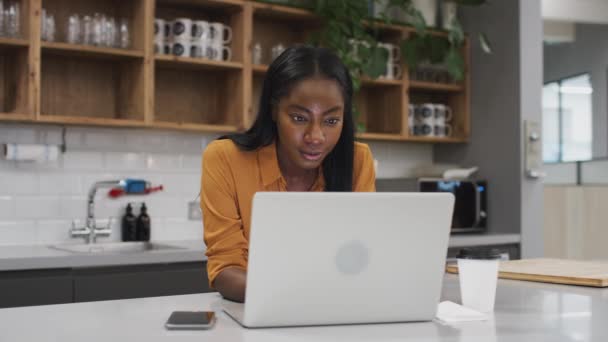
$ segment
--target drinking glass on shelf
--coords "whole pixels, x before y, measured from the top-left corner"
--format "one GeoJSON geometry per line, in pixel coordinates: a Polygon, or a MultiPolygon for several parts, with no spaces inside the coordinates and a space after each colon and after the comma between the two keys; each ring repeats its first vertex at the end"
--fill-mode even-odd
{"type": "Polygon", "coordinates": [[[92,45],[99,46],[100,46],[103,38],[102,35],[103,28],[102,17],[100,13],[95,13],[93,17],[93,21],[92,28],[93,26],[92,41],[92,45]]]}
{"type": "Polygon", "coordinates": [[[131,43],[130,31],[129,28],[128,19],[126,18],[121,18],[120,23],[119,29],[120,37],[120,48],[126,49],[130,47],[131,43]]]}
{"type": "Polygon", "coordinates": [[[108,47],[116,47],[116,41],[117,31],[116,20],[112,17],[111,17],[107,19],[106,26],[106,40],[105,45],[108,47]]]}
{"type": "Polygon", "coordinates": [[[10,2],[7,9],[4,11],[6,30],[7,36],[12,37],[18,37],[20,33],[20,12],[19,3],[14,2],[10,2]]]}
{"type": "Polygon", "coordinates": [[[69,16],[66,30],[66,42],[73,44],[79,44],[82,42],[81,37],[81,22],[80,18],[78,14],[74,14],[69,16]]]}
{"type": "Polygon", "coordinates": [[[50,14],[46,16],[45,25],[46,37],[46,41],[53,42],[55,41],[56,29],[55,19],[53,15],[50,14]]]}
{"type": "Polygon", "coordinates": [[[94,27],[93,22],[93,18],[87,15],[83,17],[82,24],[82,43],[86,45],[93,45],[94,27]]]}
{"type": "Polygon", "coordinates": [[[4,5],[4,1],[0,1],[0,36],[5,36],[6,34],[5,26],[4,5]]]}

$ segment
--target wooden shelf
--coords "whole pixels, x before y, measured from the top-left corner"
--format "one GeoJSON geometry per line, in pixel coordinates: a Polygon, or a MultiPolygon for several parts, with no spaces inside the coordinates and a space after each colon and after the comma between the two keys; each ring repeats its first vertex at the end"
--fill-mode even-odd
{"type": "Polygon", "coordinates": [[[402,139],[405,141],[415,142],[428,143],[464,143],[467,141],[465,138],[455,137],[447,137],[443,138],[437,137],[428,137],[410,136],[406,136],[402,139]]]}
{"type": "Polygon", "coordinates": [[[366,77],[362,79],[362,86],[368,86],[372,87],[377,86],[401,86],[402,84],[402,80],[394,79],[384,79],[386,78],[371,79],[366,77]]]}
{"type": "Polygon", "coordinates": [[[403,141],[405,137],[404,136],[400,134],[380,133],[369,133],[365,132],[367,133],[358,133],[357,132],[356,137],[363,140],[374,140],[403,141]]]}
{"type": "Polygon", "coordinates": [[[241,0],[156,0],[156,4],[163,6],[184,6],[201,8],[218,9],[236,11],[240,11],[245,1],[241,0]]]}
{"type": "Polygon", "coordinates": [[[32,121],[36,118],[34,116],[29,114],[11,113],[0,113],[0,119],[5,119],[17,121],[32,121]]]}
{"type": "Polygon", "coordinates": [[[421,81],[410,81],[409,86],[410,90],[432,91],[435,92],[460,92],[464,90],[463,84],[446,84],[429,82],[421,81]]]}
{"type": "Polygon", "coordinates": [[[267,72],[269,67],[268,65],[252,65],[252,69],[254,73],[261,74],[263,74],[267,72]]]}
{"type": "Polygon", "coordinates": [[[169,122],[157,121],[152,124],[152,127],[158,128],[183,130],[198,131],[212,132],[221,133],[230,133],[237,132],[238,130],[237,126],[227,125],[203,124],[187,123],[179,123],[169,122]]]}
{"type": "Polygon", "coordinates": [[[124,58],[143,58],[145,53],[135,50],[99,47],[84,45],[80,45],[58,42],[42,42],[41,45],[43,52],[49,52],[58,55],[91,57],[114,59],[113,58],[119,59],[124,58]]]}
{"type": "Polygon", "coordinates": [[[12,38],[0,37],[0,47],[25,47],[29,46],[29,41],[24,39],[18,38],[12,38]]]}
{"type": "Polygon", "coordinates": [[[43,114],[39,117],[38,121],[42,122],[51,123],[56,123],[78,125],[89,125],[104,126],[127,127],[142,127],[145,125],[144,121],[137,120],[105,118],[89,117],[61,116],[63,115],[47,115],[43,114]]]}
{"type": "Polygon", "coordinates": [[[308,20],[317,22],[320,20],[309,10],[276,4],[260,2],[251,2],[254,10],[254,14],[258,16],[270,18],[274,18],[282,20],[308,20]]]}
{"type": "Polygon", "coordinates": [[[156,55],[155,58],[156,64],[159,66],[173,67],[177,68],[200,69],[223,70],[240,70],[244,67],[242,63],[230,61],[217,61],[200,58],[180,57],[168,55],[156,55]]]}

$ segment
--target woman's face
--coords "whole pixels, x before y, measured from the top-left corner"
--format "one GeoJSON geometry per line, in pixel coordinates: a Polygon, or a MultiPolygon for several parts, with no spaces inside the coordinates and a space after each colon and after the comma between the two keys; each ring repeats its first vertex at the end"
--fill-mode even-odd
{"type": "Polygon", "coordinates": [[[277,125],[279,142],[277,151],[281,164],[291,168],[309,170],[318,168],[327,155],[331,152],[339,140],[343,126],[344,112],[344,101],[339,84],[333,80],[322,78],[312,78],[301,81],[295,85],[288,95],[279,101],[278,107],[273,117],[277,125]]]}

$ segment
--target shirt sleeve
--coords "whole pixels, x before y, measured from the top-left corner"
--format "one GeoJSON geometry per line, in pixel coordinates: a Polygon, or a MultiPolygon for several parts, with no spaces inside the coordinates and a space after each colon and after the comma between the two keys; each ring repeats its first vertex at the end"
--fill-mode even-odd
{"type": "Polygon", "coordinates": [[[376,192],[375,181],[375,176],[374,161],[370,148],[365,144],[358,144],[355,149],[354,172],[354,181],[353,192],[376,192]]]}
{"type": "Polygon", "coordinates": [[[208,258],[207,263],[207,268],[210,286],[213,287],[214,280],[221,271],[229,267],[238,267],[246,270],[247,265],[248,243],[244,235],[242,222],[237,203],[236,186],[227,156],[221,145],[212,143],[207,148],[203,154],[203,158],[201,186],[201,207],[203,215],[204,239],[207,249],[206,254],[208,258]]]}

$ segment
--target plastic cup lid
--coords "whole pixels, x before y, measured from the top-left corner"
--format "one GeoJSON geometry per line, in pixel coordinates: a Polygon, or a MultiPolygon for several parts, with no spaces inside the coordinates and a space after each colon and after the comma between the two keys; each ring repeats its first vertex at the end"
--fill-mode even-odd
{"type": "Polygon", "coordinates": [[[464,248],[459,251],[456,257],[458,259],[467,259],[488,260],[493,260],[501,258],[501,252],[496,249],[480,249],[464,248]]]}

